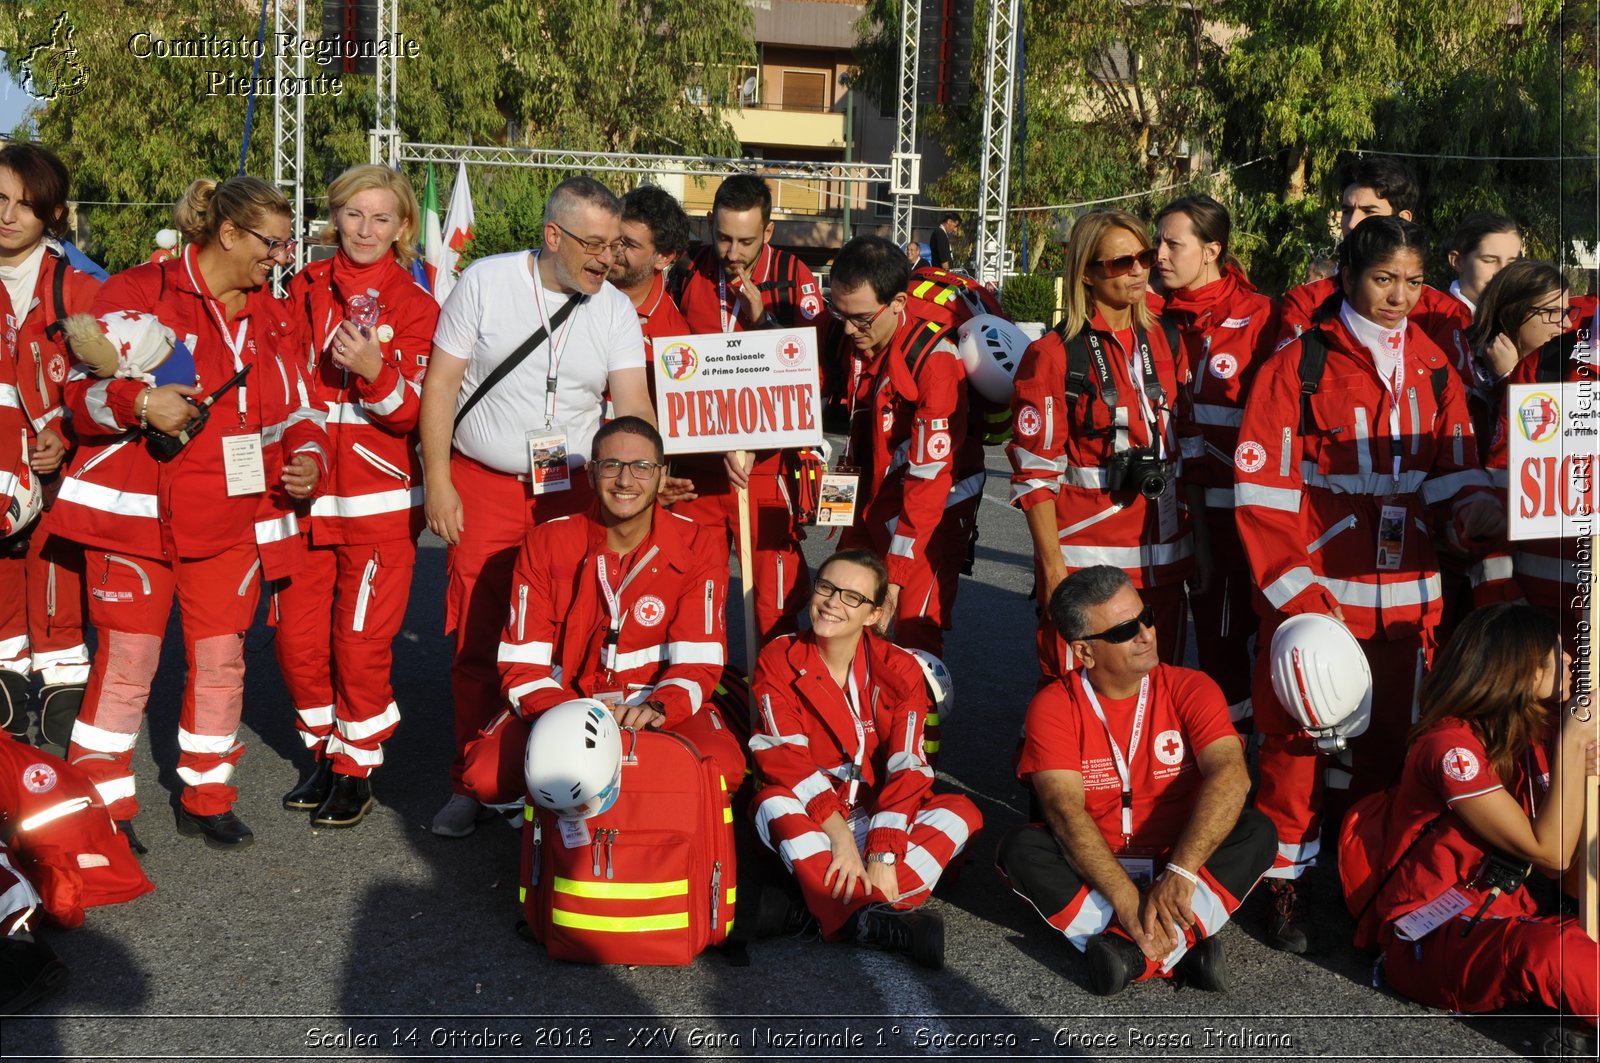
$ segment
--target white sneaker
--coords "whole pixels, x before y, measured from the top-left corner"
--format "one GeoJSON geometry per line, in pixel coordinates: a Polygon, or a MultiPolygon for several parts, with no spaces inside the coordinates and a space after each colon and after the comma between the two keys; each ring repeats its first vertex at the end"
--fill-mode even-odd
{"type": "Polygon", "coordinates": [[[433,818],[430,830],[436,835],[447,837],[466,837],[474,832],[481,805],[473,798],[460,794],[453,794],[448,801],[433,818]]]}

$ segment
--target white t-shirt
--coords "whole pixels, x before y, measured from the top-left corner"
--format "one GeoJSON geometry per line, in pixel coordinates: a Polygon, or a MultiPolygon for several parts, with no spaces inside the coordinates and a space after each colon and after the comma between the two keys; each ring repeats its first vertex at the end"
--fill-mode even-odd
{"type": "MultiPolygon", "coordinates": [[[[544,323],[539,311],[528,251],[519,251],[479,259],[462,274],[442,308],[433,341],[440,350],[469,362],[457,401],[458,411],[494,369],[544,323]]],[[[610,372],[647,366],[636,310],[627,296],[608,282],[556,330],[559,343],[555,415],[549,434],[566,432],[570,466],[577,467],[586,460],[603,411],[602,398],[610,372]]],[[[454,447],[468,457],[499,471],[523,475],[529,473],[528,433],[545,434],[545,391],[554,343],[549,336],[475,405],[454,432],[454,447]]],[[[541,292],[545,313],[553,317],[569,297],[546,288],[541,292]]]]}

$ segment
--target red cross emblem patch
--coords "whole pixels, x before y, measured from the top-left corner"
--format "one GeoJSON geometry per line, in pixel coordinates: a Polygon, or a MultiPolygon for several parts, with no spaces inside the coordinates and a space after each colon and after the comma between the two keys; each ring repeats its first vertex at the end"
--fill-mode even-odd
{"type": "Polygon", "coordinates": [[[1236,467],[1241,471],[1248,473],[1258,472],[1265,465],[1267,458],[1266,450],[1260,443],[1247,440],[1239,444],[1235,451],[1234,460],[1236,467]]]}
{"type": "Polygon", "coordinates": [[[25,789],[31,793],[42,794],[50,791],[57,785],[58,779],[56,770],[50,765],[41,762],[30,765],[23,771],[22,780],[25,789]]]}
{"type": "Polygon", "coordinates": [[[942,460],[949,455],[951,448],[951,440],[948,432],[934,432],[927,439],[925,450],[928,458],[934,460],[942,460]]]}
{"type": "Polygon", "coordinates": [[[1209,372],[1218,379],[1229,379],[1236,375],[1238,368],[1238,359],[1224,351],[1213,355],[1209,363],[1209,372]]]}
{"type": "Polygon", "coordinates": [[[1478,775],[1480,768],[1478,758],[1472,751],[1462,747],[1453,747],[1445,753],[1442,760],[1442,766],[1446,775],[1459,782],[1469,782],[1478,775]]]}
{"type": "Polygon", "coordinates": [[[633,614],[636,621],[643,626],[652,627],[662,622],[666,615],[665,603],[658,597],[653,595],[647,595],[640,598],[633,607],[633,614]]]}
{"type": "Polygon", "coordinates": [[[1042,427],[1042,418],[1039,410],[1031,405],[1024,405],[1018,412],[1016,416],[1016,431],[1019,436],[1032,437],[1038,435],[1042,427]]]}
{"type": "Polygon", "coordinates": [[[1176,766],[1182,762],[1184,754],[1184,745],[1182,735],[1176,729],[1169,729],[1156,735],[1154,741],[1154,750],[1156,758],[1163,764],[1169,766],[1176,766]]]}

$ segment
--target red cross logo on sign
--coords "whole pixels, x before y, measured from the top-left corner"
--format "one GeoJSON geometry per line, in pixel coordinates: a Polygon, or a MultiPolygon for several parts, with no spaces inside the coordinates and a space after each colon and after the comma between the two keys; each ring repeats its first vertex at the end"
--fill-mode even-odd
{"type": "Polygon", "coordinates": [[[55,769],[45,763],[34,763],[23,771],[23,782],[25,789],[34,794],[43,794],[54,788],[58,780],[55,769]]]}
{"type": "Polygon", "coordinates": [[[649,627],[658,625],[664,619],[666,612],[664,603],[659,597],[652,595],[645,595],[634,605],[633,612],[636,621],[642,625],[649,627]]]}
{"type": "Polygon", "coordinates": [[[1459,782],[1468,782],[1475,778],[1479,772],[1479,764],[1477,756],[1471,751],[1462,747],[1453,747],[1444,754],[1442,765],[1446,775],[1459,782]]]}
{"type": "Polygon", "coordinates": [[[1173,728],[1160,733],[1155,737],[1154,744],[1155,755],[1162,764],[1169,766],[1175,766],[1181,763],[1184,755],[1184,745],[1181,733],[1173,728]]]}
{"type": "Polygon", "coordinates": [[[786,336],[781,340],[776,348],[780,363],[785,367],[792,368],[800,364],[804,351],[803,345],[795,336],[786,336]]]}

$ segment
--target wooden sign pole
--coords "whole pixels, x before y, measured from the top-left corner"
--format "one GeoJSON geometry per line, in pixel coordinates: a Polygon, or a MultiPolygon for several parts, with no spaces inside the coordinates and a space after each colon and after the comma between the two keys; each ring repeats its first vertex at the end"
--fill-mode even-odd
{"type": "MultiPolygon", "coordinates": [[[[746,674],[753,678],[757,655],[757,639],[758,627],[755,612],[755,581],[749,492],[747,486],[737,488],[739,569],[741,577],[746,657],[746,674]]],[[[752,469],[752,451],[734,451],[734,458],[747,473],[752,469]]]]}

